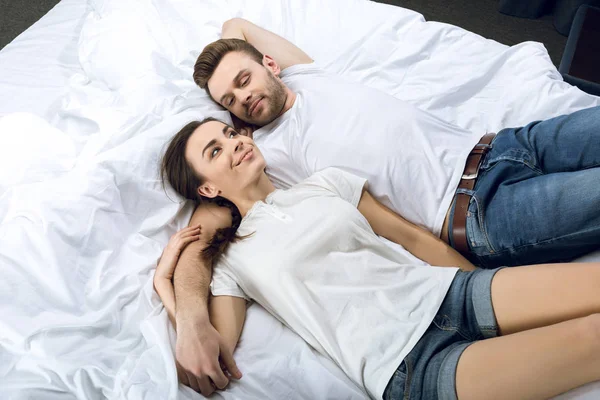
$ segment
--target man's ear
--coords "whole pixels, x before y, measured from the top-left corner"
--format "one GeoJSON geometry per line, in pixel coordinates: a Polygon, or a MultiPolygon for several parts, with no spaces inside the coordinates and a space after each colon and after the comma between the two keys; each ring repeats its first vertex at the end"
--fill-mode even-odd
{"type": "Polygon", "coordinates": [[[200,186],[199,186],[197,190],[199,195],[209,198],[213,198],[217,197],[220,193],[220,189],[219,191],[212,183],[208,182],[207,182],[200,186]]]}
{"type": "Polygon", "coordinates": [[[264,67],[270,70],[275,76],[279,76],[279,75],[281,71],[280,67],[274,59],[270,56],[265,54],[262,61],[264,67]]]}

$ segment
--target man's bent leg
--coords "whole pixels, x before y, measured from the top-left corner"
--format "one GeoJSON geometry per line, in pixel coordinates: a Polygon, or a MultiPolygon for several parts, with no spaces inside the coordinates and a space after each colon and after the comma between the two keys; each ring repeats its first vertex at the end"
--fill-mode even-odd
{"type": "Polygon", "coordinates": [[[492,148],[482,164],[467,219],[467,236],[471,250],[481,265],[491,268],[502,265],[512,265],[569,260],[598,248],[600,221],[599,205],[600,201],[600,133],[600,106],[543,121],[533,122],[522,128],[509,128],[501,131],[492,144],[492,148]]]}
{"type": "MultiPolygon", "coordinates": [[[[467,231],[476,254],[486,268],[502,265],[522,265],[551,262],[568,261],[600,248],[600,167],[598,167],[572,172],[567,172],[533,176],[528,179],[513,182],[508,179],[498,186],[485,205],[481,204],[479,208],[470,207],[474,212],[468,223],[467,231]],[[485,246],[480,245],[485,239],[485,246]]],[[[501,170],[502,166],[495,167],[501,170]]]]}
{"type": "Polygon", "coordinates": [[[535,163],[543,174],[580,170],[600,166],[600,107],[593,107],[543,121],[533,122],[522,128],[508,129],[501,131],[502,136],[512,136],[511,142],[517,142],[535,157],[535,163]]]}

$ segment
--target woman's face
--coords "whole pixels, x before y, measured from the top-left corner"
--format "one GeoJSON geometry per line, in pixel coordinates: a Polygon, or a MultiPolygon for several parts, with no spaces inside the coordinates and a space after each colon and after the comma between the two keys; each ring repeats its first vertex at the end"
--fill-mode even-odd
{"type": "Polygon", "coordinates": [[[237,197],[247,187],[255,183],[264,172],[266,165],[264,158],[251,138],[239,134],[231,127],[219,121],[209,121],[198,127],[190,137],[186,147],[185,154],[186,159],[197,173],[204,178],[204,183],[197,189],[201,195],[211,198],[222,196],[229,199],[237,197]]]}

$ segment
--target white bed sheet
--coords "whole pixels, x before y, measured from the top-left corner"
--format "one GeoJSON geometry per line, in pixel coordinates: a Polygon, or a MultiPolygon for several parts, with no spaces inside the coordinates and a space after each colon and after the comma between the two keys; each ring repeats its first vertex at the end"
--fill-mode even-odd
{"type": "MultiPolygon", "coordinates": [[[[0,53],[0,91],[7,94],[0,103],[0,174],[0,324],[0,391],[4,398],[154,399],[202,397],[176,384],[172,350],[174,335],[151,284],[154,265],[170,234],[187,223],[191,210],[171,192],[166,197],[157,178],[157,162],[168,138],[188,121],[210,115],[227,118],[191,81],[192,64],[204,45],[217,38],[223,21],[234,16],[243,16],[294,41],[327,69],[385,91],[477,133],[514,126],[600,104],[599,100],[563,82],[541,44],[529,42],[510,48],[449,25],[425,22],[420,14],[404,9],[357,0],[340,2],[292,1],[97,0],[88,2],[65,0],[0,53]]],[[[214,398],[235,399],[302,399],[325,398],[363,399],[364,395],[327,358],[321,357],[259,306],[252,305],[235,357],[245,377],[214,398]]],[[[600,396],[600,384],[596,383],[564,395],[560,399],[591,399],[600,396]]]]}

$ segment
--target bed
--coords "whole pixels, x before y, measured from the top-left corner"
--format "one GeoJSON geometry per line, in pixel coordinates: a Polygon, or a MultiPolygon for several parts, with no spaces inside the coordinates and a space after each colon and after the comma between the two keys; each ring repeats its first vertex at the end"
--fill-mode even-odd
{"type": "MultiPolygon", "coordinates": [[[[177,383],[173,354],[175,335],[151,282],[157,259],[171,234],[187,224],[192,208],[158,180],[158,162],[167,140],[186,122],[208,116],[228,118],[192,81],[191,74],[196,57],[205,45],[219,37],[221,23],[232,17],[244,17],[293,41],[326,69],[384,91],[479,134],[599,105],[600,100],[564,82],[540,43],[530,42],[508,47],[454,26],[426,21],[418,12],[361,0],[334,1],[306,0],[203,0],[62,0],[55,8],[0,52],[0,275],[0,392],[5,399],[196,399],[202,396],[177,383]]],[[[337,366],[317,353],[255,303],[249,307],[246,325],[234,356],[245,377],[212,397],[218,399],[367,399],[365,392],[350,381],[337,366]]],[[[594,383],[562,395],[559,399],[591,399],[600,397],[600,383],[594,383]]],[[[599,254],[590,254],[585,260],[600,260],[599,254]]]]}

